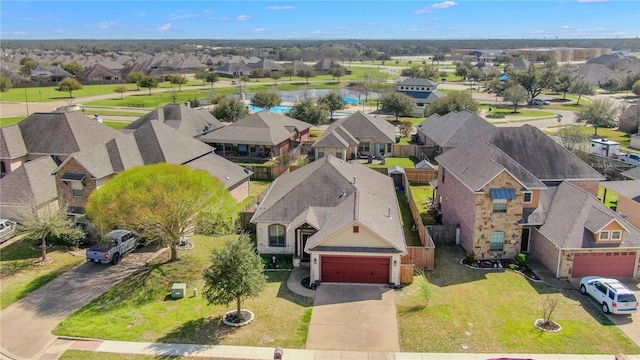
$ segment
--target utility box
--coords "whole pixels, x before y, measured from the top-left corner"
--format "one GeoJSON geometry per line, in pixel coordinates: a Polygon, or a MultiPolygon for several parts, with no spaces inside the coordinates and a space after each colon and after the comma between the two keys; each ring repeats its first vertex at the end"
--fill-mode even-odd
{"type": "Polygon", "coordinates": [[[185,297],[186,289],[186,283],[175,283],[172,285],[171,292],[171,298],[174,299],[180,299],[185,297]]]}
{"type": "Polygon", "coordinates": [[[590,153],[606,157],[617,157],[620,153],[620,143],[603,138],[599,139],[595,139],[591,141],[590,148],[590,153]]]}

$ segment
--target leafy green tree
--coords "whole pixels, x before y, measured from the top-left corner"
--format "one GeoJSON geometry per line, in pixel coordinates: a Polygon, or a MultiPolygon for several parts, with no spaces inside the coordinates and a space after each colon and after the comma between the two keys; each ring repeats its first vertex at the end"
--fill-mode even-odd
{"type": "Polygon", "coordinates": [[[501,55],[497,56],[494,62],[495,65],[508,64],[512,63],[514,61],[513,57],[512,57],[508,55],[501,55]]]}
{"type": "Polygon", "coordinates": [[[58,87],[55,88],[55,90],[63,92],[68,92],[69,94],[69,98],[71,99],[73,97],[71,92],[82,89],[82,85],[77,79],[73,78],[65,78],[60,82],[58,83],[58,87]]]}
{"type": "Polygon", "coordinates": [[[398,130],[403,137],[407,137],[410,135],[413,130],[413,124],[411,121],[407,120],[408,121],[404,121],[398,126],[398,130]]]}
{"type": "Polygon", "coordinates": [[[281,79],[282,76],[281,75],[278,71],[272,71],[270,75],[270,78],[274,80],[274,85],[277,85],[278,80],[281,79]]]}
{"type": "Polygon", "coordinates": [[[205,85],[206,81],[207,72],[205,71],[199,71],[194,74],[194,78],[202,81],[202,85],[205,85]]]}
{"type": "Polygon", "coordinates": [[[321,125],[328,122],[327,108],[323,105],[319,106],[314,103],[312,99],[307,99],[300,102],[295,103],[291,108],[286,114],[287,116],[315,125],[321,125]]]}
{"type": "Polygon", "coordinates": [[[620,78],[616,77],[610,77],[604,84],[604,88],[610,89],[608,90],[612,93],[613,93],[619,90],[622,85],[622,81],[620,78]]]}
{"type": "Polygon", "coordinates": [[[241,305],[244,298],[257,297],[266,285],[266,277],[263,272],[263,265],[260,257],[256,252],[248,236],[244,235],[238,238],[226,241],[223,247],[213,249],[211,253],[211,266],[204,270],[203,274],[204,284],[203,296],[209,304],[220,305],[228,305],[235,300],[236,304],[236,318],[241,319],[241,305]]]}
{"type": "Polygon", "coordinates": [[[597,98],[577,112],[576,122],[590,125],[594,127],[594,135],[597,135],[597,131],[599,127],[605,127],[610,124],[613,118],[617,115],[618,109],[614,101],[607,99],[601,99],[597,98]]]}
{"type": "Polygon", "coordinates": [[[456,76],[460,76],[462,80],[466,78],[470,70],[470,68],[461,63],[457,63],[456,65],[455,74],[456,76]]]}
{"type": "Polygon", "coordinates": [[[21,66],[26,64],[27,62],[32,61],[36,61],[29,57],[25,57],[20,59],[19,63],[21,66]]]}
{"type": "Polygon", "coordinates": [[[114,92],[122,94],[121,95],[121,99],[123,99],[123,94],[128,91],[127,87],[123,85],[118,85],[114,90],[114,92]]]}
{"type": "Polygon", "coordinates": [[[29,59],[28,60],[21,64],[22,65],[19,71],[19,74],[26,78],[30,76],[31,74],[31,69],[32,69],[38,65],[39,64],[35,60],[29,59]]]}
{"type": "Polygon", "coordinates": [[[78,62],[74,61],[64,66],[63,69],[73,75],[75,75],[84,70],[84,67],[80,64],[78,62]]]}
{"type": "Polygon", "coordinates": [[[435,54],[432,59],[434,61],[437,63],[444,62],[445,60],[445,54],[443,53],[437,53],[439,54],[435,54]]]}
{"type": "Polygon", "coordinates": [[[632,93],[639,97],[640,97],[640,80],[637,80],[633,85],[631,89],[632,93]]]}
{"type": "Polygon", "coordinates": [[[174,75],[169,75],[165,78],[173,85],[178,85],[178,90],[181,91],[181,85],[186,84],[187,84],[188,81],[186,75],[176,74],[174,75]]]}
{"type": "Polygon", "coordinates": [[[507,83],[509,82],[502,81],[498,79],[493,79],[487,83],[485,91],[489,93],[492,93],[501,96],[504,90],[512,84],[507,83]]]}
{"type": "Polygon", "coordinates": [[[30,206],[30,210],[20,214],[20,224],[19,229],[23,232],[27,238],[41,241],[41,262],[47,261],[47,242],[61,242],[76,247],[85,235],[83,231],[75,225],[74,221],[66,214],[66,207],[62,206],[56,209],[46,206],[39,209],[35,206],[30,206]]]}
{"type": "Polygon", "coordinates": [[[531,104],[535,98],[545,89],[551,86],[556,81],[556,73],[553,67],[546,66],[542,70],[532,65],[528,70],[520,71],[515,71],[510,74],[510,78],[521,86],[527,91],[529,99],[527,104],[531,104]]]}
{"type": "Polygon", "coordinates": [[[411,66],[413,67],[406,68],[401,70],[401,76],[405,77],[414,78],[420,78],[422,72],[419,66],[411,66]]]}
{"type": "Polygon", "coordinates": [[[341,66],[337,66],[339,67],[334,67],[330,69],[328,73],[333,77],[338,79],[338,83],[339,82],[341,77],[346,75],[346,69],[341,66]]]}
{"type": "Polygon", "coordinates": [[[559,137],[563,146],[566,150],[572,151],[578,147],[579,145],[587,143],[590,139],[591,136],[585,131],[585,127],[580,125],[569,125],[567,126],[563,126],[558,132],[559,137]]]}
{"type": "Polygon", "coordinates": [[[257,82],[259,78],[263,78],[265,76],[264,71],[265,70],[260,69],[256,69],[252,71],[251,77],[255,78],[256,80],[257,82]]]}
{"type": "Polygon", "coordinates": [[[253,105],[266,109],[268,111],[273,107],[277,106],[281,104],[282,100],[276,93],[272,92],[258,92],[253,96],[251,101],[253,105]]]}
{"type": "Polygon", "coordinates": [[[576,105],[579,105],[580,100],[583,95],[593,95],[595,94],[595,90],[594,86],[590,83],[584,80],[576,80],[572,85],[569,91],[569,92],[573,94],[578,95],[578,99],[576,105]]]}
{"type": "Polygon", "coordinates": [[[527,101],[528,95],[525,89],[521,86],[517,84],[508,87],[502,92],[502,96],[504,100],[511,103],[514,108],[513,113],[517,113],[518,104],[527,101]]]}
{"type": "Polygon", "coordinates": [[[450,93],[445,97],[434,101],[427,109],[427,117],[435,113],[443,115],[453,111],[459,111],[468,110],[477,113],[480,107],[478,102],[473,99],[471,93],[466,91],[455,91],[450,93]]]}
{"type": "Polygon", "coordinates": [[[288,67],[290,68],[285,68],[284,73],[285,76],[289,76],[290,80],[288,81],[292,81],[292,76],[296,75],[296,70],[292,67],[288,67]]]}
{"type": "Polygon", "coordinates": [[[151,89],[156,87],[158,86],[158,82],[154,77],[145,75],[140,81],[139,86],[144,88],[148,88],[149,89],[149,93],[151,96],[151,89]]]}
{"type": "Polygon", "coordinates": [[[185,236],[194,226],[198,233],[213,234],[227,234],[234,230],[235,211],[236,203],[221,181],[202,170],[194,170],[185,165],[158,163],[132,168],[124,171],[93,192],[89,198],[87,206],[87,217],[95,224],[100,226],[104,229],[125,228],[132,230],[148,242],[157,242],[170,248],[171,254],[170,262],[178,259],[177,248],[181,237],[185,236]]]}
{"type": "Polygon", "coordinates": [[[440,79],[446,79],[448,77],[448,73],[446,71],[442,71],[439,73],[440,79]]]}
{"type": "Polygon", "coordinates": [[[7,92],[11,89],[13,85],[12,81],[9,77],[4,75],[5,74],[0,74],[0,92],[7,92]]]}
{"type": "Polygon", "coordinates": [[[310,67],[308,67],[298,70],[297,75],[298,76],[304,78],[305,78],[307,85],[309,82],[309,78],[317,76],[316,72],[310,67]]]}
{"type": "Polygon", "coordinates": [[[205,75],[204,81],[210,83],[210,88],[213,89],[213,84],[219,80],[219,77],[217,73],[210,71],[211,72],[206,72],[205,75]]]}
{"type": "Polygon", "coordinates": [[[219,99],[215,107],[210,111],[213,116],[222,121],[230,122],[234,122],[247,116],[249,112],[242,101],[230,98],[225,96],[219,99]]]}
{"type": "Polygon", "coordinates": [[[330,93],[324,96],[323,96],[318,99],[318,104],[323,105],[327,108],[330,114],[330,118],[333,119],[333,115],[335,111],[341,110],[347,108],[347,103],[340,94],[336,93],[330,93]]]}
{"type": "Polygon", "coordinates": [[[141,84],[142,80],[147,76],[144,73],[140,72],[132,72],[127,76],[125,81],[128,83],[132,83],[136,84],[138,92],[140,89],[141,84]]]}
{"type": "Polygon", "coordinates": [[[380,100],[381,105],[383,111],[388,112],[392,112],[395,116],[397,122],[400,115],[407,115],[411,113],[416,106],[415,100],[412,98],[404,94],[396,92],[390,92],[383,95],[380,100]]]}
{"type": "Polygon", "coordinates": [[[570,90],[572,85],[575,80],[575,78],[569,74],[563,73],[558,76],[556,82],[552,86],[552,90],[558,93],[563,93],[563,99],[566,99],[566,95],[570,90]]]}
{"type": "Polygon", "coordinates": [[[633,87],[634,84],[639,80],[640,80],[640,72],[638,72],[634,74],[629,74],[624,78],[623,85],[621,90],[627,91],[631,91],[633,87]]]}

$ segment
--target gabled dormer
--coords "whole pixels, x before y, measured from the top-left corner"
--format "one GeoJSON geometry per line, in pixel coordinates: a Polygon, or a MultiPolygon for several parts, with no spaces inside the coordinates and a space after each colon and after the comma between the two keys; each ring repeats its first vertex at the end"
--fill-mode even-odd
{"type": "Polygon", "coordinates": [[[605,245],[610,244],[614,245],[621,244],[624,240],[625,234],[629,231],[623,224],[606,212],[600,209],[593,209],[588,218],[585,224],[585,228],[592,233],[596,244],[601,245],[605,245]]]}

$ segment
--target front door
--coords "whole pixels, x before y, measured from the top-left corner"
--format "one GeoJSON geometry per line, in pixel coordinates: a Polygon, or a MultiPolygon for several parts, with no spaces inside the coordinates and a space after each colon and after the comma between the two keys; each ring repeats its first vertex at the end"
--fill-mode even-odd
{"type": "Polygon", "coordinates": [[[531,228],[523,228],[522,230],[521,243],[521,247],[520,252],[526,253],[529,252],[530,229],[531,228]]]}
{"type": "Polygon", "coordinates": [[[310,258],[310,255],[304,251],[308,238],[314,234],[312,233],[304,233],[304,231],[301,235],[301,261],[305,261],[308,262],[310,258]]]}

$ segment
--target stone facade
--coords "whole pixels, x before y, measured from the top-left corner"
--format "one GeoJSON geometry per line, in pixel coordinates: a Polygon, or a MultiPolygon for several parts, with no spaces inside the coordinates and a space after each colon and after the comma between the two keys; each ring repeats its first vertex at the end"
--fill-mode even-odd
{"type": "Polygon", "coordinates": [[[59,202],[61,206],[66,206],[85,207],[89,196],[97,187],[97,183],[95,179],[92,178],[91,174],[72,157],[56,174],[56,185],[58,193],[59,202]],[[82,182],[82,196],[74,196],[72,190],[72,183],[68,181],[64,181],[60,178],[66,173],[84,174],[85,178],[82,182]]]}

